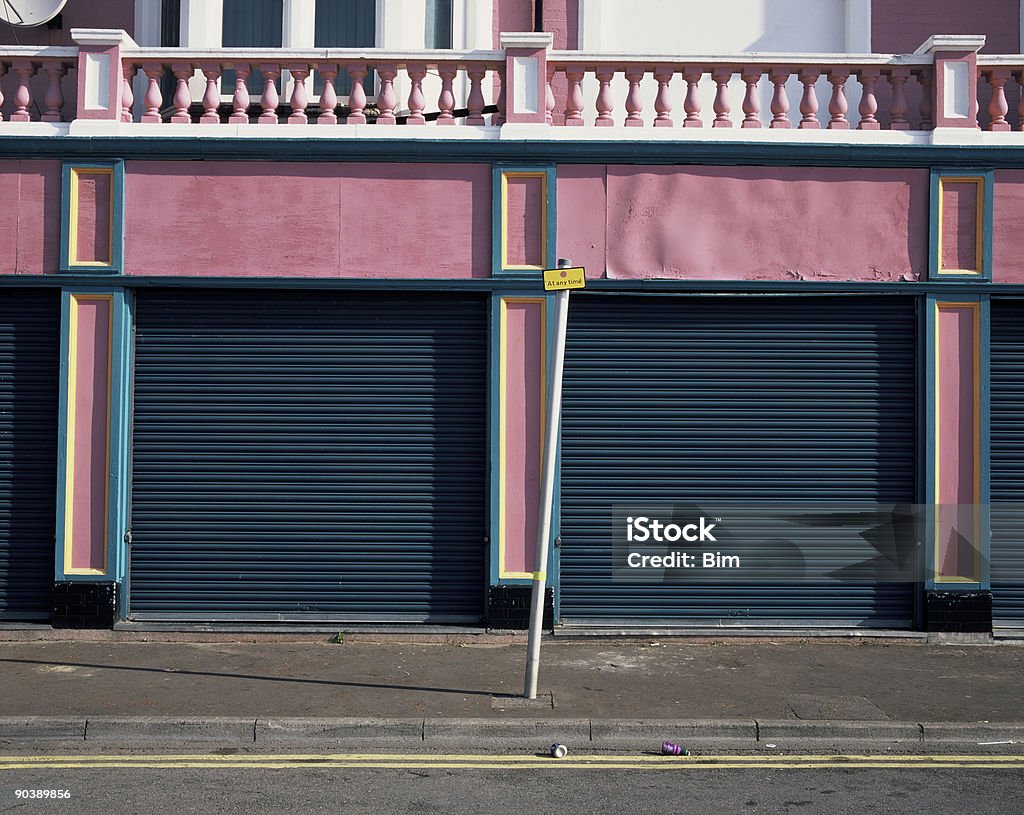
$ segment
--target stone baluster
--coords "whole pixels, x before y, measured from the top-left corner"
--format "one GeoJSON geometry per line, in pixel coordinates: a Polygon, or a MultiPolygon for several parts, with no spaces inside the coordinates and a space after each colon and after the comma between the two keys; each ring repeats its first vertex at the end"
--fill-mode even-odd
{"type": "Polygon", "coordinates": [[[1016,128],[1017,131],[1024,131],[1024,70],[1016,70],[1012,72],[1013,77],[1018,86],[1019,98],[1017,110],[1018,120],[1016,128]]]}
{"type": "Polygon", "coordinates": [[[263,76],[264,86],[260,102],[262,112],[258,119],[258,124],[275,125],[279,123],[277,109],[280,99],[276,84],[281,72],[280,66],[276,64],[259,64],[258,68],[263,76]]]}
{"type": "Polygon", "coordinates": [[[546,63],[545,102],[545,122],[549,125],[553,124],[554,111],[556,103],[553,88],[553,81],[555,73],[555,65],[552,63],[546,63]]]}
{"type": "Polygon", "coordinates": [[[684,66],[682,74],[687,86],[683,107],[685,115],[682,127],[702,128],[703,124],[700,116],[701,112],[701,106],[699,100],[699,84],[704,69],[700,66],[684,66]]]}
{"type": "Polygon", "coordinates": [[[236,63],[234,67],[235,75],[235,85],[232,96],[232,112],[229,117],[229,123],[238,124],[245,124],[249,123],[248,111],[250,103],[250,95],[246,84],[251,72],[251,66],[247,63],[236,63]]]}
{"type": "Polygon", "coordinates": [[[599,84],[599,88],[595,104],[597,112],[595,126],[614,126],[612,115],[613,108],[610,85],[615,73],[612,69],[599,65],[595,71],[599,84]]]}
{"type": "Polygon", "coordinates": [[[1010,69],[993,69],[985,72],[985,76],[992,89],[992,94],[989,106],[990,122],[986,130],[997,132],[1004,132],[1012,129],[1006,118],[1009,109],[1005,93],[1005,84],[1010,80],[1010,69]]]}
{"type": "Polygon", "coordinates": [[[486,68],[478,65],[468,67],[467,72],[470,82],[470,89],[467,99],[468,116],[466,120],[467,125],[481,126],[485,124],[485,119],[483,113],[485,102],[483,91],[483,82],[486,76],[486,68]]]}
{"type": "MultiPolygon", "coordinates": [[[[41,120],[45,122],[62,122],[62,110],[64,103],[64,97],[61,86],[61,81],[66,71],[66,66],[58,60],[47,60],[42,62],[42,69],[46,74],[48,78],[47,90],[44,97],[45,112],[41,115],[41,120]]],[[[123,121],[123,108],[121,118],[123,121]]],[[[122,106],[124,101],[122,96],[122,106]]]]}
{"type": "Polygon", "coordinates": [[[861,118],[856,128],[862,130],[877,130],[881,128],[876,116],[878,106],[875,89],[875,85],[880,77],[880,69],[876,67],[868,67],[857,70],[857,76],[862,88],[862,94],[858,109],[861,118]]]}
{"type": "Polygon", "coordinates": [[[728,97],[728,84],[735,71],[732,66],[715,66],[712,71],[712,78],[717,87],[713,108],[716,115],[712,123],[712,128],[731,128],[733,124],[729,116],[731,110],[728,97]]]}
{"type": "Polygon", "coordinates": [[[820,69],[814,68],[805,68],[800,70],[799,80],[803,86],[803,91],[799,107],[801,114],[799,129],[820,129],[821,125],[817,117],[819,107],[816,95],[815,85],[821,73],[820,69]]]}
{"type": "Polygon", "coordinates": [[[423,112],[426,104],[422,86],[423,80],[427,72],[427,67],[425,63],[410,63],[405,67],[410,80],[410,91],[408,99],[408,108],[409,112],[405,120],[407,125],[424,125],[426,120],[423,112]]]}
{"type": "Polygon", "coordinates": [[[437,125],[449,126],[455,124],[454,114],[455,100],[453,89],[453,85],[457,72],[457,66],[451,63],[445,63],[438,66],[438,72],[442,82],[442,88],[438,99],[439,113],[437,120],[437,125]]]}
{"type": "Polygon", "coordinates": [[[193,66],[189,63],[173,63],[171,68],[176,80],[176,88],[172,100],[172,110],[171,123],[190,124],[191,120],[189,109],[192,99],[188,83],[193,74],[193,66]]]}
{"type": "Polygon", "coordinates": [[[760,120],[760,106],[757,91],[757,86],[763,73],[762,68],[751,66],[742,68],[741,77],[746,86],[742,109],[744,113],[744,118],[741,124],[741,128],[761,128],[762,124],[760,120]]]}
{"type": "Polygon", "coordinates": [[[934,125],[932,117],[933,105],[932,74],[931,67],[924,67],[914,72],[922,89],[922,96],[919,110],[921,118],[920,130],[928,130],[932,129],[934,125]]]}
{"type": "Polygon", "coordinates": [[[565,126],[584,126],[584,120],[582,114],[584,103],[582,88],[582,83],[584,76],[584,70],[576,65],[570,65],[566,67],[567,86],[565,120],[565,126]]]}
{"type": "Polygon", "coordinates": [[[658,84],[658,89],[654,104],[656,115],[654,122],[654,127],[672,127],[674,123],[671,116],[672,108],[670,93],[670,83],[674,74],[673,66],[659,65],[654,68],[654,76],[658,84]]]}
{"type": "Polygon", "coordinates": [[[381,81],[380,90],[377,96],[377,103],[379,112],[375,123],[379,125],[393,125],[397,122],[394,112],[397,106],[397,98],[394,88],[394,81],[397,74],[397,65],[388,63],[383,63],[377,66],[377,72],[381,81]]]}
{"type": "Polygon", "coordinates": [[[492,116],[492,126],[501,126],[505,124],[506,120],[506,79],[502,70],[498,72],[499,87],[498,94],[495,105],[496,109],[496,113],[492,116]]]}
{"type": "Polygon", "coordinates": [[[30,83],[36,69],[31,62],[26,60],[15,60],[12,66],[18,78],[18,87],[14,96],[14,102],[15,108],[10,117],[10,122],[27,122],[31,121],[30,107],[32,103],[31,87],[30,83]]]}
{"type": "Polygon", "coordinates": [[[784,66],[777,66],[770,69],[769,78],[773,87],[773,93],[770,108],[772,113],[772,117],[769,127],[773,129],[791,129],[791,123],[788,117],[789,107],[789,101],[786,93],[785,86],[792,72],[792,68],[784,66]]]}
{"type": "Polygon", "coordinates": [[[643,67],[628,67],[624,73],[629,85],[625,103],[625,107],[627,114],[624,122],[624,126],[643,126],[644,122],[641,115],[643,106],[640,90],[640,84],[645,74],[643,67]]]}
{"type": "Polygon", "coordinates": [[[163,66],[158,63],[144,63],[142,67],[147,79],[147,89],[143,101],[145,111],[141,118],[142,123],[158,123],[162,122],[160,110],[163,103],[160,83],[163,73],[163,66]]]}
{"type": "Polygon", "coordinates": [[[133,113],[132,109],[134,104],[133,80],[137,72],[137,67],[125,60],[122,66],[122,72],[123,80],[121,121],[125,123],[133,123],[133,113]]]}
{"type": "Polygon", "coordinates": [[[832,92],[828,108],[830,115],[830,120],[828,124],[828,129],[850,129],[850,124],[846,117],[848,109],[848,104],[845,94],[845,84],[851,72],[848,68],[832,68],[827,71],[828,79],[832,86],[832,92]]]}
{"type": "Polygon", "coordinates": [[[292,91],[289,102],[290,102],[291,112],[287,120],[287,124],[308,124],[308,117],[305,111],[309,100],[306,82],[310,72],[310,65],[300,63],[298,64],[289,64],[288,70],[292,80],[292,91]]]}
{"type": "Polygon", "coordinates": [[[897,130],[904,130],[909,128],[909,123],[905,117],[907,106],[904,87],[910,75],[910,69],[903,67],[892,67],[889,72],[889,76],[892,93],[890,104],[890,129],[897,130]]]}
{"type": "Polygon", "coordinates": [[[206,86],[202,101],[203,112],[199,120],[199,124],[220,124],[220,118],[218,110],[220,103],[220,94],[218,83],[222,74],[222,67],[217,63],[205,63],[200,66],[206,81],[206,86]]]}
{"type": "Polygon", "coordinates": [[[354,63],[348,65],[347,68],[352,84],[349,96],[349,104],[350,112],[347,117],[347,124],[366,124],[365,110],[367,99],[364,87],[364,81],[368,71],[366,63],[354,63]]]}
{"type": "Polygon", "coordinates": [[[338,119],[335,110],[337,106],[337,95],[335,85],[336,79],[339,72],[339,64],[319,64],[317,69],[324,83],[320,96],[320,112],[317,118],[317,124],[337,125],[338,119]]]}

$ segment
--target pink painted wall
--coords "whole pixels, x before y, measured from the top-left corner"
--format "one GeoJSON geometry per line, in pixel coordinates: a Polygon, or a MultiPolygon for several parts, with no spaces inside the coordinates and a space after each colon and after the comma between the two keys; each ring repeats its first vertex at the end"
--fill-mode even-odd
{"type": "Polygon", "coordinates": [[[1018,283],[1024,282],[1024,243],[1020,239],[1021,231],[1024,226],[1024,170],[998,170],[995,174],[993,210],[993,268],[992,273],[994,282],[1018,283]]]}
{"type": "Polygon", "coordinates": [[[979,215],[977,205],[977,185],[970,182],[945,182],[942,186],[943,191],[942,212],[942,238],[941,257],[943,269],[975,270],[977,266],[977,219],[979,215]]]}
{"type": "Polygon", "coordinates": [[[111,258],[110,248],[110,213],[111,179],[109,175],[83,173],[78,176],[79,199],[78,203],[77,262],[99,261],[109,263],[111,258]]]}
{"type": "Polygon", "coordinates": [[[872,50],[877,53],[911,53],[932,34],[984,34],[988,39],[982,53],[1001,54],[1020,53],[1020,25],[1018,0],[894,0],[873,0],[871,7],[872,50]]]}
{"type": "MultiPolygon", "coordinates": [[[[134,28],[134,8],[135,4],[133,0],[69,0],[62,11],[60,28],[50,29],[45,25],[28,29],[17,29],[17,44],[26,45],[74,45],[70,33],[73,28],[123,29],[132,35],[134,28]]],[[[5,23],[0,30],[0,40],[4,45],[16,45],[14,35],[5,23]]]]}
{"type": "Polygon", "coordinates": [[[554,37],[553,48],[557,50],[577,50],[579,46],[579,0],[544,0],[543,7],[543,24],[544,30],[552,33],[554,37]]]}
{"type": "Polygon", "coordinates": [[[974,309],[951,307],[939,309],[937,319],[938,345],[938,388],[937,397],[938,435],[936,446],[938,477],[936,502],[940,505],[937,562],[942,576],[972,577],[974,573],[974,549],[960,539],[970,541],[974,536],[975,520],[969,506],[976,503],[974,454],[975,442],[975,384],[974,309]]]}
{"type": "MultiPolygon", "coordinates": [[[[883,281],[919,279],[926,267],[928,208],[928,171],[813,168],[697,168],[608,166],[606,207],[607,277],[618,278],[652,278],[782,280],[806,279],[883,281]]],[[[565,241],[585,243],[599,226],[591,217],[585,234],[559,234],[560,254],[565,241]]],[[[585,185],[579,184],[565,205],[598,208],[578,195],[585,185]]]]}
{"type": "Polygon", "coordinates": [[[538,177],[511,177],[506,179],[507,210],[506,215],[506,228],[507,242],[506,265],[513,266],[529,265],[534,266],[543,266],[545,257],[543,242],[544,202],[544,180],[538,177]]]}
{"type": "Polygon", "coordinates": [[[61,188],[60,163],[56,161],[0,161],[0,199],[3,203],[5,215],[0,220],[0,274],[39,274],[56,272],[59,266],[60,204],[61,188]]]}
{"type": "Polygon", "coordinates": [[[297,164],[266,162],[215,163],[128,162],[126,166],[126,274],[147,275],[342,277],[381,278],[465,278],[490,276],[491,169],[488,165],[376,164],[297,164]]]}
{"type": "Polygon", "coordinates": [[[505,456],[503,477],[505,502],[503,570],[507,572],[528,572],[534,570],[540,487],[543,384],[543,303],[510,302],[506,304],[505,364],[505,419],[504,424],[505,456]]]}
{"type": "Polygon", "coordinates": [[[557,172],[556,212],[558,252],[559,256],[571,259],[575,265],[585,267],[588,278],[599,278],[604,276],[606,261],[606,168],[601,165],[560,165],[557,172]]]}
{"type": "Polygon", "coordinates": [[[108,402],[110,351],[110,303],[106,300],[79,300],[78,309],[76,372],[76,391],[73,395],[74,413],[74,447],[73,472],[69,475],[73,485],[71,539],[72,568],[103,569],[105,560],[106,500],[108,434],[108,402]]]}
{"type": "Polygon", "coordinates": [[[493,47],[496,49],[500,48],[500,32],[532,32],[534,28],[534,0],[493,0],[492,28],[493,32],[493,47]]]}

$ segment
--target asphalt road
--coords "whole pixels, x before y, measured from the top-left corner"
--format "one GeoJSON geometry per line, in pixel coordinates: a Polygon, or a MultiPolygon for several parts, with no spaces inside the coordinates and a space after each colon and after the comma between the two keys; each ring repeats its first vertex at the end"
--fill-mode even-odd
{"type": "Polygon", "coordinates": [[[1017,813],[1024,794],[1024,763],[1019,756],[970,758],[888,756],[846,760],[823,756],[723,757],[716,768],[652,756],[572,756],[561,761],[529,756],[346,756],[329,759],[306,756],[110,756],[100,759],[78,754],[74,758],[38,756],[0,760],[0,813],[68,812],[75,813],[145,812],[149,815],[203,813],[455,813],[532,812],[571,815],[590,813],[958,813],[1017,813]],[[66,790],[70,798],[34,800],[16,796],[18,790],[66,790]]]}

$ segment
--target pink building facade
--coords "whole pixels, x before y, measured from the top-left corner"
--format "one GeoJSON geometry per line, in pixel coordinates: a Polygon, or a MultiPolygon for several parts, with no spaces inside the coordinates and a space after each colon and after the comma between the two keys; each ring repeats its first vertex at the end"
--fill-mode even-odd
{"type": "MultiPolygon", "coordinates": [[[[803,39],[767,18],[760,39],[738,30],[724,53],[640,51],[601,0],[500,0],[474,18],[443,2],[355,3],[352,18],[335,19],[316,1],[217,3],[213,23],[189,17],[188,4],[68,4],[61,18],[0,47],[0,195],[8,203],[0,234],[0,620],[87,627],[213,624],[523,627],[533,575],[547,573],[555,630],[729,630],[950,631],[1013,637],[1024,628],[1024,406],[1024,254],[1017,247],[1024,182],[1024,69],[1020,3],[822,2],[803,39]],[[551,560],[533,562],[554,305],[540,278],[561,257],[586,268],[587,288],[571,296],[551,560]],[[683,568],[632,569],[622,519],[663,512],[674,521],[715,523],[726,534],[685,551],[738,557],[739,571],[692,576],[683,568]],[[258,41],[238,44],[236,15],[266,15],[258,41]]],[[[660,0],[642,0],[633,27],[677,24],[660,0]]],[[[694,11],[682,40],[711,21],[694,11]]]]}

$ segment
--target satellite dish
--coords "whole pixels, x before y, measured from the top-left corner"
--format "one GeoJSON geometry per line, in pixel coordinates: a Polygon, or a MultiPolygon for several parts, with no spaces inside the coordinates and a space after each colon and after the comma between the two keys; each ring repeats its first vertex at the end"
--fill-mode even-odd
{"type": "Polygon", "coordinates": [[[13,26],[26,28],[38,26],[46,23],[58,15],[68,0],[0,0],[0,22],[5,22],[13,26]]]}

